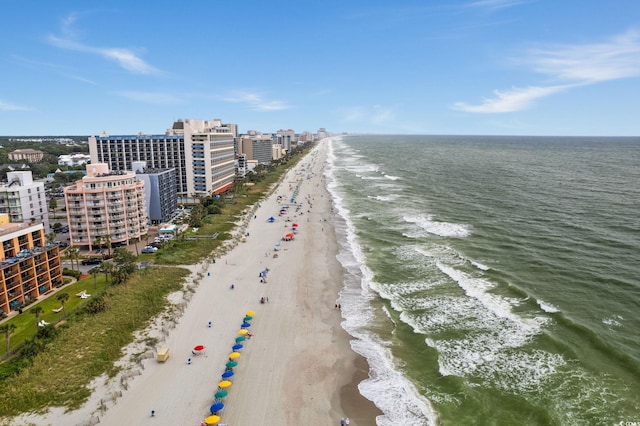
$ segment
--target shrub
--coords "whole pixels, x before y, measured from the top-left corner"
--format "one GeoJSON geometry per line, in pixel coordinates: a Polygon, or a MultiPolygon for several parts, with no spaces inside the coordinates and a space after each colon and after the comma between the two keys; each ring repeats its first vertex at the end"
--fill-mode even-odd
{"type": "Polygon", "coordinates": [[[34,358],[44,348],[44,344],[40,342],[35,338],[33,338],[26,341],[23,346],[20,353],[23,357],[28,358],[34,358]]]}
{"type": "Polygon", "coordinates": [[[62,274],[63,272],[63,275],[71,276],[77,279],[79,279],[81,275],[81,272],[76,270],[65,268],[64,267],[62,274]]]}
{"type": "Polygon", "coordinates": [[[106,311],[108,307],[108,303],[104,296],[100,295],[88,301],[85,307],[86,312],[93,315],[106,311]]]}

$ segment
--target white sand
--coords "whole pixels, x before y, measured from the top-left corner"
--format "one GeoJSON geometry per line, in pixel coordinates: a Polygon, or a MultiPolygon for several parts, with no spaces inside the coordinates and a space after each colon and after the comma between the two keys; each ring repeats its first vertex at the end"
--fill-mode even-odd
{"type": "Polygon", "coordinates": [[[159,363],[153,358],[144,359],[121,378],[97,387],[91,399],[80,409],[66,414],[56,408],[45,416],[25,415],[15,419],[14,424],[63,425],[91,424],[98,421],[102,425],[199,425],[209,414],[209,409],[245,313],[250,310],[256,311],[249,330],[254,336],[244,342],[228,395],[223,401],[225,407],[220,413],[221,423],[233,426],[256,425],[339,425],[341,417],[351,416],[351,425],[373,425],[379,411],[357,393],[356,382],[362,379],[366,365],[349,347],[349,337],[340,326],[340,312],[334,308],[342,282],[342,271],[336,259],[337,247],[332,227],[330,198],[324,186],[322,172],[326,156],[326,144],[320,144],[286,175],[281,185],[263,202],[238,233],[249,232],[247,240],[216,260],[216,264],[202,264],[191,267],[194,292],[185,296],[185,311],[171,330],[164,326],[168,336],[149,330],[145,334],[164,338],[157,348],[168,347],[171,355],[166,363],[159,363]],[[277,195],[283,195],[286,205],[298,183],[300,188],[295,202],[304,204],[299,214],[292,205],[288,214],[280,217],[277,195]],[[295,221],[300,226],[294,241],[282,242],[278,258],[273,258],[274,248],[295,221]],[[203,354],[193,356],[190,349],[199,344],[207,346],[203,354]],[[258,273],[268,267],[267,284],[260,283],[258,273]],[[260,298],[269,296],[269,303],[259,304],[260,298]],[[270,216],[277,218],[273,224],[267,221],[270,216]],[[152,409],[156,411],[155,417],[149,416],[152,409]],[[287,215],[293,222],[285,222],[287,215]]]}

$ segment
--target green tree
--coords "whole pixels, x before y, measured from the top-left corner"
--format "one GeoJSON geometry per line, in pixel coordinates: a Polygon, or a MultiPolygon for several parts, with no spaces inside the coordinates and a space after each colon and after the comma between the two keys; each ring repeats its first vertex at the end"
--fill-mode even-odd
{"type": "Polygon", "coordinates": [[[67,256],[71,261],[71,269],[74,269],[73,264],[74,261],[76,261],[76,270],[79,271],[79,259],[83,256],[81,256],[78,248],[76,247],[70,247],[67,251],[67,256]]]}
{"type": "Polygon", "coordinates": [[[49,209],[55,214],[55,210],[57,209],[57,201],[55,198],[51,198],[48,205],[49,205],[49,209]]]}
{"type": "Polygon", "coordinates": [[[124,271],[128,275],[134,272],[136,268],[135,262],[136,258],[131,252],[124,248],[115,248],[114,254],[113,261],[119,270],[124,271]]]}
{"type": "Polygon", "coordinates": [[[9,351],[11,334],[14,332],[17,327],[12,323],[7,323],[0,325],[0,333],[4,334],[5,336],[5,351],[7,352],[9,351]]]}
{"type": "Polygon", "coordinates": [[[100,268],[98,267],[94,267],[88,272],[90,272],[94,279],[94,289],[97,289],[97,276],[100,271],[100,268]]]}
{"type": "Polygon", "coordinates": [[[135,246],[136,252],[136,256],[139,256],[139,252],[137,244],[140,240],[140,238],[134,237],[136,238],[131,238],[129,242],[135,246]]]}
{"type": "Polygon", "coordinates": [[[108,249],[108,257],[111,258],[112,256],[112,244],[111,239],[109,235],[107,235],[104,239],[104,243],[105,243],[108,249]]]}
{"type": "Polygon", "coordinates": [[[109,278],[109,275],[114,273],[113,272],[116,270],[116,266],[111,262],[103,262],[101,266],[100,267],[100,271],[104,273],[105,275],[105,280],[108,285],[109,278]]]}
{"type": "Polygon", "coordinates": [[[70,297],[68,293],[65,292],[61,292],[56,295],[56,300],[58,300],[61,304],[63,311],[65,318],[66,316],[65,304],[69,297],[70,297]]]}
{"type": "Polygon", "coordinates": [[[40,323],[40,314],[45,310],[40,306],[36,306],[31,309],[31,313],[34,315],[35,315],[36,321],[36,330],[40,323]]]}

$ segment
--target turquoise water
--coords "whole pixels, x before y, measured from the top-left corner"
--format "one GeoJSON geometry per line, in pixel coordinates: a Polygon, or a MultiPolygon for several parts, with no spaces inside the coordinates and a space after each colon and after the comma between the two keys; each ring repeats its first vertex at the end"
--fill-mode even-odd
{"type": "Polygon", "coordinates": [[[379,406],[386,415],[377,420],[380,425],[474,424],[501,425],[608,425],[640,421],[640,224],[640,138],[479,137],[461,136],[346,136],[332,139],[326,175],[339,221],[337,230],[341,246],[339,258],[347,272],[341,298],[345,319],[343,326],[356,338],[351,345],[369,360],[373,377],[360,385],[361,392],[379,406]]]}

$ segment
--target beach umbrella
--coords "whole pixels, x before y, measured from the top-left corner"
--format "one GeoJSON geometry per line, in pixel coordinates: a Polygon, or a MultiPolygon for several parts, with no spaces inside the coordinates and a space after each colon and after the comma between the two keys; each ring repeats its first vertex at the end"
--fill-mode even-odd
{"type": "Polygon", "coordinates": [[[229,359],[235,359],[239,357],[240,357],[240,353],[236,352],[233,352],[229,354],[229,359]]]}
{"type": "Polygon", "coordinates": [[[225,371],[221,376],[221,378],[226,379],[227,379],[233,376],[234,375],[233,371],[225,371]]]}
{"type": "Polygon", "coordinates": [[[241,335],[245,335],[249,332],[245,329],[242,329],[238,331],[237,334],[241,335]]]}
{"type": "Polygon", "coordinates": [[[245,322],[252,320],[254,318],[251,316],[245,316],[243,319],[244,323],[245,322]]]}
{"type": "Polygon", "coordinates": [[[225,366],[228,368],[232,368],[237,366],[239,364],[235,361],[230,361],[225,364],[225,366]]]}
{"type": "Polygon", "coordinates": [[[247,339],[243,336],[240,336],[235,339],[236,343],[239,342],[244,341],[247,339]]]}
{"type": "Polygon", "coordinates": [[[214,398],[216,399],[220,399],[226,397],[228,394],[229,393],[225,390],[220,390],[214,394],[214,398]]]}
{"type": "Polygon", "coordinates": [[[234,351],[236,351],[243,348],[243,345],[241,344],[237,344],[232,347],[233,352],[234,351]]]}
{"type": "Polygon", "coordinates": [[[251,327],[251,324],[247,322],[243,322],[241,326],[241,328],[247,328],[251,327]]]}
{"type": "Polygon", "coordinates": [[[292,226],[293,227],[297,227],[300,226],[296,223],[293,223],[292,226]]]}
{"type": "Polygon", "coordinates": [[[205,346],[201,345],[198,345],[193,348],[194,351],[201,351],[205,349],[205,346]]]}
{"type": "Polygon", "coordinates": [[[211,405],[210,410],[210,411],[212,414],[216,413],[224,408],[224,404],[222,402],[218,402],[211,405]]]}
{"type": "Polygon", "coordinates": [[[247,311],[246,314],[247,315],[251,316],[255,315],[255,311],[249,310],[251,311],[247,311]]]}
{"type": "Polygon", "coordinates": [[[220,420],[220,416],[214,415],[208,416],[210,417],[205,418],[204,423],[207,425],[213,425],[217,424],[220,420]]]}
{"type": "Polygon", "coordinates": [[[221,389],[226,388],[232,385],[232,382],[227,380],[225,380],[218,383],[218,387],[221,389]]]}

